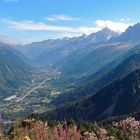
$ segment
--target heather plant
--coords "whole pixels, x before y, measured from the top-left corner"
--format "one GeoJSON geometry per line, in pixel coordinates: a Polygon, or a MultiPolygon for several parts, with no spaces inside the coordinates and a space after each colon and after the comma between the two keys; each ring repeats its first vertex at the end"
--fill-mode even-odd
{"type": "Polygon", "coordinates": [[[130,140],[136,140],[139,133],[140,126],[140,122],[135,120],[135,118],[130,117],[128,118],[127,118],[123,120],[117,122],[113,122],[112,125],[119,130],[119,135],[124,138],[130,140]]]}
{"type": "Polygon", "coordinates": [[[72,123],[66,121],[62,122],[58,122],[52,123],[54,125],[49,125],[47,121],[43,121],[32,119],[28,119],[24,120],[21,122],[16,122],[11,132],[10,131],[10,135],[9,139],[8,136],[4,138],[1,132],[1,140],[136,140],[140,139],[138,138],[140,133],[139,128],[140,130],[140,123],[133,118],[131,118],[131,117],[126,119],[115,122],[111,123],[113,124],[100,125],[96,123],[83,123],[85,124],[79,123],[81,124],[77,126],[72,120],[72,123]]]}
{"type": "Polygon", "coordinates": [[[63,121],[65,122],[62,124],[61,123],[54,127],[50,127],[48,126],[48,122],[36,121],[35,122],[31,120],[31,122],[28,120],[24,121],[24,127],[20,124],[16,124],[14,127],[14,140],[80,140],[81,136],[81,134],[76,125],[75,125],[72,127],[68,127],[67,121],[63,121]],[[25,122],[27,123],[25,126],[25,122]],[[32,122],[33,124],[30,123],[32,122]]]}

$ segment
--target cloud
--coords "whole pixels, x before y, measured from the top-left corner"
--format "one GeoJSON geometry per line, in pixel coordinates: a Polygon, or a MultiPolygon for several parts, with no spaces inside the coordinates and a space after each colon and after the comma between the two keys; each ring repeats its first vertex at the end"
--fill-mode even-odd
{"type": "Polygon", "coordinates": [[[63,26],[51,25],[41,22],[36,22],[32,20],[18,21],[13,20],[9,19],[6,19],[2,20],[3,23],[8,25],[11,28],[21,31],[49,31],[58,32],[63,35],[65,34],[69,36],[75,36],[83,34],[83,33],[88,34],[96,32],[106,27],[116,32],[120,33],[125,31],[130,25],[130,23],[122,22],[117,22],[109,20],[97,20],[95,21],[93,26],[81,26],[77,27],[63,26]]]}
{"type": "Polygon", "coordinates": [[[4,19],[3,21],[2,19],[2,22],[7,24],[12,28],[19,30],[33,30],[40,31],[44,30],[53,31],[60,31],[60,32],[64,31],[73,32],[77,32],[76,29],[76,28],[65,26],[59,26],[49,25],[42,22],[35,22],[31,20],[23,21],[16,21],[8,19],[4,19]]]}
{"type": "Polygon", "coordinates": [[[123,22],[116,22],[109,20],[98,20],[95,22],[96,26],[96,27],[103,28],[107,27],[108,28],[112,30],[112,31],[119,32],[120,33],[125,31],[131,24],[126,22],[121,21],[123,22]]]}
{"type": "Polygon", "coordinates": [[[79,20],[79,18],[76,18],[70,17],[66,15],[51,15],[53,16],[45,17],[46,20],[51,21],[70,21],[79,20]]]}
{"type": "Polygon", "coordinates": [[[83,33],[88,34],[94,33],[102,29],[103,28],[101,28],[97,26],[93,27],[89,27],[83,26],[78,28],[79,32],[83,33]]]}

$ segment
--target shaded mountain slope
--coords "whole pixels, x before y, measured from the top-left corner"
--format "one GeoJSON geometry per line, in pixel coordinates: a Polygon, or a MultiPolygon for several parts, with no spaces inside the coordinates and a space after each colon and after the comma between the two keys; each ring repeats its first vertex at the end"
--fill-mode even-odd
{"type": "Polygon", "coordinates": [[[68,102],[74,101],[80,98],[97,92],[104,87],[110,83],[114,80],[119,79],[117,78],[123,77],[132,72],[140,68],[140,51],[139,51],[137,52],[136,52],[131,56],[126,59],[121,63],[104,74],[99,78],[92,82],[91,83],[89,79],[89,84],[87,80],[86,82],[87,84],[81,86],[75,90],[70,92],[70,93],[60,95],[60,96],[54,99],[53,104],[57,106],[68,102]]]}
{"type": "Polygon", "coordinates": [[[140,70],[138,70],[134,72],[121,79],[119,79],[113,82],[101,90],[95,95],[90,96],[92,97],[86,97],[88,98],[71,105],[64,106],[59,108],[54,111],[45,113],[41,116],[43,116],[47,119],[66,119],[85,120],[91,121],[96,120],[100,120],[113,116],[125,115],[133,112],[138,110],[140,106],[140,70]]]}
{"type": "Polygon", "coordinates": [[[30,67],[23,62],[19,57],[15,55],[14,50],[13,51],[11,47],[10,49],[7,44],[5,44],[1,43],[0,46],[0,87],[1,99],[4,96],[10,95],[11,94],[17,89],[24,83],[24,81],[28,80],[28,75],[31,74],[31,67],[30,67]]]}

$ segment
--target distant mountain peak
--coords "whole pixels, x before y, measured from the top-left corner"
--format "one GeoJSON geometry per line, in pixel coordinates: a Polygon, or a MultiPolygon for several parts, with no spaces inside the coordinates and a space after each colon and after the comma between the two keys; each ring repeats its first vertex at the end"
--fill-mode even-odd
{"type": "Polygon", "coordinates": [[[110,39],[118,36],[118,33],[115,32],[106,27],[101,30],[95,33],[90,34],[88,37],[91,39],[92,39],[93,42],[104,42],[110,40],[110,39]]]}
{"type": "Polygon", "coordinates": [[[107,27],[104,28],[98,32],[115,32],[113,31],[107,27]]]}
{"type": "Polygon", "coordinates": [[[80,36],[82,37],[86,37],[88,36],[84,33],[80,36]]]}

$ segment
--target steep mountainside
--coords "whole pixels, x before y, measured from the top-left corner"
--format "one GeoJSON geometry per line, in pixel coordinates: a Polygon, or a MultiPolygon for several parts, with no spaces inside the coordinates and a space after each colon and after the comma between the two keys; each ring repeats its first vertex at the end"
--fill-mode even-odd
{"type": "MultiPolygon", "coordinates": [[[[0,94],[0,98],[4,98],[3,97],[11,94],[16,90],[20,87],[19,86],[23,84],[24,80],[27,80],[28,78],[28,74],[31,73],[31,68],[24,63],[18,56],[16,56],[13,49],[8,47],[8,44],[6,44],[0,43],[0,94]]],[[[17,51],[16,52],[17,54],[17,51]]]]}
{"type": "Polygon", "coordinates": [[[61,107],[52,112],[45,113],[42,115],[48,119],[67,119],[84,120],[92,121],[95,120],[100,120],[113,116],[125,115],[136,111],[139,110],[140,104],[140,70],[138,70],[134,72],[121,79],[119,79],[113,82],[101,90],[95,95],[92,95],[92,96],[73,104],[74,105],[69,105],[61,107]]]}
{"type": "MultiPolygon", "coordinates": [[[[67,66],[69,65],[68,64],[63,68],[60,67],[64,73],[70,74],[81,73],[83,74],[88,73],[93,73],[99,70],[106,65],[111,62],[115,60],[131,48],[131,45],[126,47],[126,46],[124,43],[123,45],[117,44],[111,45],[113,44],[107,44],[109,45],[104,45],[99,47],[92,51],[90,50],[88,54],[72,65],[67,66]]],[[[86,55],[86,50],[85,53],[86,55]]],[[[90,45],[89,47],[91,47],[90,45]]]]}
{"type": "Polygon", "coordinates": [[[97,92],[110,83],[115,80],[119,78],[123,77],[136,70],[140,68],[140,50],[137,52],[136,52],[122,62],[118,65],[107,72],[99,78],[91,82],[89,81],[91,80],[86,80],[85,84],[86,83],[88,83],[71,92],[64,95],[61,95],[52,102],[57,106],[68,102],[74,101],[82,97],[84,97],[88,95],[90,95],[97,92]]]}
{"type": "MultiPolygon", "coordinates": [[[[140,51],[140,44],[136,44],[138,45],[132,45],[132,47],[125,52],[121,54],[118,58],[113,61],[109,63],[103,67],[98,71],[94,73],[92,73],[88,75],[86,75],[80,78],[79,81],[80,83],[80,81],[85,83],[87,82],[94,81],[98,79],[107,73],[112,69],[116,67],[121,63],[127,59],[131,58],[131,56],[137,54],[137,56],[140,51]]],[[[128,45],[123,45],[126,46],[128,45]]]]}

